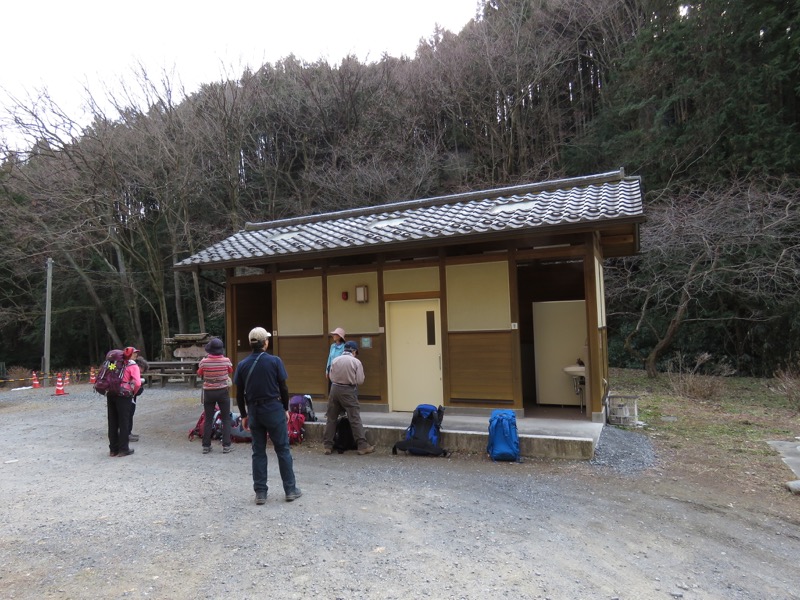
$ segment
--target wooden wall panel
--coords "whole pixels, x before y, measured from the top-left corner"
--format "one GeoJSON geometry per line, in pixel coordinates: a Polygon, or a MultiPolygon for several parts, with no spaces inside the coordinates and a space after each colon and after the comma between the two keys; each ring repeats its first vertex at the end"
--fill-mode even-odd
{"type": "Polygon", "coordinates": [[[327,396],[327,384],[325,376],[325,367],[329,349],[329,340],[327,336],[297,337],[281,336],[275,352],[283,361],[289,376],[287,383],[291,395],[300,394],[310,394],[316,398],[322,398],[327,396]]]}
{"type": "Polygon", "coordinates": [[[449,355],[449,373],[450,401],[454,404],[468,404],[473,406],[510,405],[514,404],[513,381],[513,333],[509,332],[452,332],[448,333],[449,355]]]}
{"type": "MultiPolygon", "coordinates": [[[[331,341],[330,337],[305,336],[301,337],[281,336],[276,354],[282,359],[289,375],[288,384],[290,394],[311,394],[314,399],[327,399],[327,383],[324,372],[331,341]]],[[[359,389],[359,398],[367,402],[386,402],[381,393],[386,372],[382,336],[372,336],[373,347],[361,350],[359,356],[365,370],[365,382],[359,389]]],[[[358,342],[358,336],[351,338],[358,342]]]]}
{"type": "MultiPolygon", "coordinates": [[[[387,399],[382,396],[382,391],[385,387],[384,382],[386,375],[386,365],[384,349],[384,337],[380,335],[371,335],[372,341],[372,348],[364,348],[359,351],[358,357],[362,362],[365,373],[365,383],[359,387],[359,402],[378,403],[388,403],[387,399]]],[[[348,338],[360,343],[360,335],[348,338]]]]}

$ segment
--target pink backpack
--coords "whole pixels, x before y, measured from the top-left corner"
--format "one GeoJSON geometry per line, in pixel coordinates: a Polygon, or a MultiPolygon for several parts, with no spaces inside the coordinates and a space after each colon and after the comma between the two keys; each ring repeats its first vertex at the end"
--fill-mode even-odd
{"type": "Polygon", "coordinates": [[[296,412],[290,412],[287,426],[290,445],[299,444],[304,440],[305,431],[304,426],[306,418],[304,414],[296,412]]]}

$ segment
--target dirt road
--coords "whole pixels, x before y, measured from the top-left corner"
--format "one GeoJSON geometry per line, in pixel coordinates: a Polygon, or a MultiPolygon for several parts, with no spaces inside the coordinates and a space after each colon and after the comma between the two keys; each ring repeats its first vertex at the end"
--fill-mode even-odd
{"type": "Polygon", "coordinates": [[[671,495],[668,482],[646,486],[647,476],[623,477],[585,463],[559,461],[495,464],[478,455],[431,459],[390,455],[387,448],[364,458],[352,453],[324,457],[320,447],[304,445],[293,452],[302,499],[285,503],[272,450],[270,455],[270,494],[266,506],[254,505],[248,446],[238,444],[234,453],[201,455],[199,441],[189,442],[185,435],[200,413],[196,393],[186,389],[147,390],[136,413],[135,430],[142,436],[132,457],[108,457],[104,400],[84,386],[72,386],[69,396],[52,397],[49,390],[0,391],[0,598],[174,598],[485,599],[489,598],[576,599],[800,599],[797,570],[800,553],[800,526],[795,514],[783,515],[715,503],[700,489],[695,500],[685,485],[671,495]]]}

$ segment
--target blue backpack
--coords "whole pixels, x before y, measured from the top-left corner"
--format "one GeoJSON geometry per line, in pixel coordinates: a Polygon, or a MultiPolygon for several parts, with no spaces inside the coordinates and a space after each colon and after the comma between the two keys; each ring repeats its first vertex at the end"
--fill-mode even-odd
{"type": "Polygon", "coordinates": [[[419,404],[413,412],[411,423],[406,430],[404,440],[396,443],[391,452],[396,455],[399,449],[410,454],[434,456],[449,456],[449,452],[440,446],[441,425],[445,408],[441,405],[437,408],[429,404],[419,404]]]}
{"type": "Polygon", "coordinates": [[[513,410],[503,409],[496,409],[491,412],[488,430],[489,431],[487,452],[493,461],[513,461],[520,462],[521,458],[516,420],[516,416],[513,410]]]}

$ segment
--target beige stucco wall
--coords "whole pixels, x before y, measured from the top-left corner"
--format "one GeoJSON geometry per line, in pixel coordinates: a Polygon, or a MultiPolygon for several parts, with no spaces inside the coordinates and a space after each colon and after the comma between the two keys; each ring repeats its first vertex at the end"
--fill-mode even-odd
{"type": "Polygon", "coordinates": [[[320,276],[305,278],[276,280],[277,310],[277,326],[278,334],[283,336],[296,335],[319,335],[323,333],[323,311],[322,278],[320,276]]]}
{"type": "Polygon", "coordinates": [[[388,270],[383,273],[384,294],[440,291],[439,271],[439,267],[424,267],[420,268],[413,268],[388,270]]]}
{"type": "Polygon", "coordinates": [[[469,264],[447,265],[446,271],[448,331],[474,331],[507,330],[511,329],[510,302],[510,291],[508,263],[504,261],[469,264]]]}
{"type": "Polygon", "coordinates": [[[343,327],[347,332],[368,333],[379,333],[379,325],[377,272],[352,273],[328,276],[327,283],[328,321],[331,330],[337,327],[343,327]],[[365,303],[356,303],[355,286],[366,285],[368,289],[369,302],[365,303]],[[348,294],[348,300],[342,300],[342,294],[345,290],[348,294]]]}

